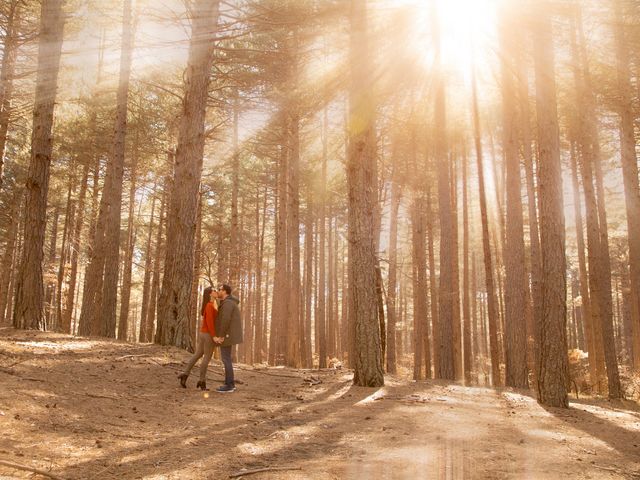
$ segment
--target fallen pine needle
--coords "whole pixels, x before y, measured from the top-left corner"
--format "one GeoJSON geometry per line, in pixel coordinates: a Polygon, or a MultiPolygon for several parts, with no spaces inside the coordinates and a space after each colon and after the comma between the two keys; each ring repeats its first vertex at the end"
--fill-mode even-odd
{"type": "Polygon", "coordinates": [[[240,471],[229,475],[229,478],[236,478],[257,473],[265,472],[270,471],[282,471],[297,470],[301,470],[301,467],[266,467],[262,468],[257,469],[240,471]]]}
{"type": "Polygon", "coordinates": [[[55,480],[64,480],[63,478],[43,470],[38,469],[31,467],[26,466],[3,460],[0,460],[0,464],[11,468],[24,471],[28,471],[34,473],[48,477],[55,480]]]}

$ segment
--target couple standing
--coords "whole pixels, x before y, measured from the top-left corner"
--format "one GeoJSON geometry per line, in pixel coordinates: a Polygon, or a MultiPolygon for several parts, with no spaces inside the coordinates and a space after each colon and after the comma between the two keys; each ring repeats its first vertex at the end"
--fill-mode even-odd
{"type": "Polygon", "coordinates": [[[220,352],[225,371],[225,384],[215,390],[221,393],[235,392],[235,385],[232,360],[232,346],[241,343],[243,338],[241,321],[237,298],[231,295],[232,290],[229,285],[223,284],[216,290],[212,287],[208,287],[204,290],[201,311],[202,323],[198,338],[196,351],[189,361],[183,373],[178,376],[182,387],[186,389],[186,382],[191,370],[199,358],[203,357],[200,366],[200,377],[196,387],[206,391],[206,372],[215,346],[220,346],[220,352]]]}

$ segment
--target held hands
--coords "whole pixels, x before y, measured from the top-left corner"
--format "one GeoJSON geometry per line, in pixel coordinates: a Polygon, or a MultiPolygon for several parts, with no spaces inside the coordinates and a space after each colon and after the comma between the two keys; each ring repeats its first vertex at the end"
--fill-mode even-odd
{"type": "Polygon", "coordinates": [[[215,343],[222,344],[224,341],[224,337],[214,337],[213,339],[215,343]]]}

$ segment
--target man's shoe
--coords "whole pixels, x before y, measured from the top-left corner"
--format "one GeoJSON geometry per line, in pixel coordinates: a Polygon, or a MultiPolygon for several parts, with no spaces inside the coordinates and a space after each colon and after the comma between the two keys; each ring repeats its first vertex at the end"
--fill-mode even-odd
{"type": "Polygon", "coordinates": [[[230,393],[235,391],[236,389],[234,385],[229,385],[225,384],[217,388],[216,391],[220,393],[230,393]]]}

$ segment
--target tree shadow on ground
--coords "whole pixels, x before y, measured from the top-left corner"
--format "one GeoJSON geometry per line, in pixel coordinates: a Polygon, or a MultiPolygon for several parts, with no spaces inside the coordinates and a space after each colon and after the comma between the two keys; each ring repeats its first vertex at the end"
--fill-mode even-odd
{"type": "Polygon", "coordinates": [[[640,463],[640,437],[635,433],[597,415],[579,408],[562,409],[549,407],[542,407],[556,418],[573,428],[579,429],[590,436],[595,438],[601,441],[631,461],[636,463],[640,463]]]}

